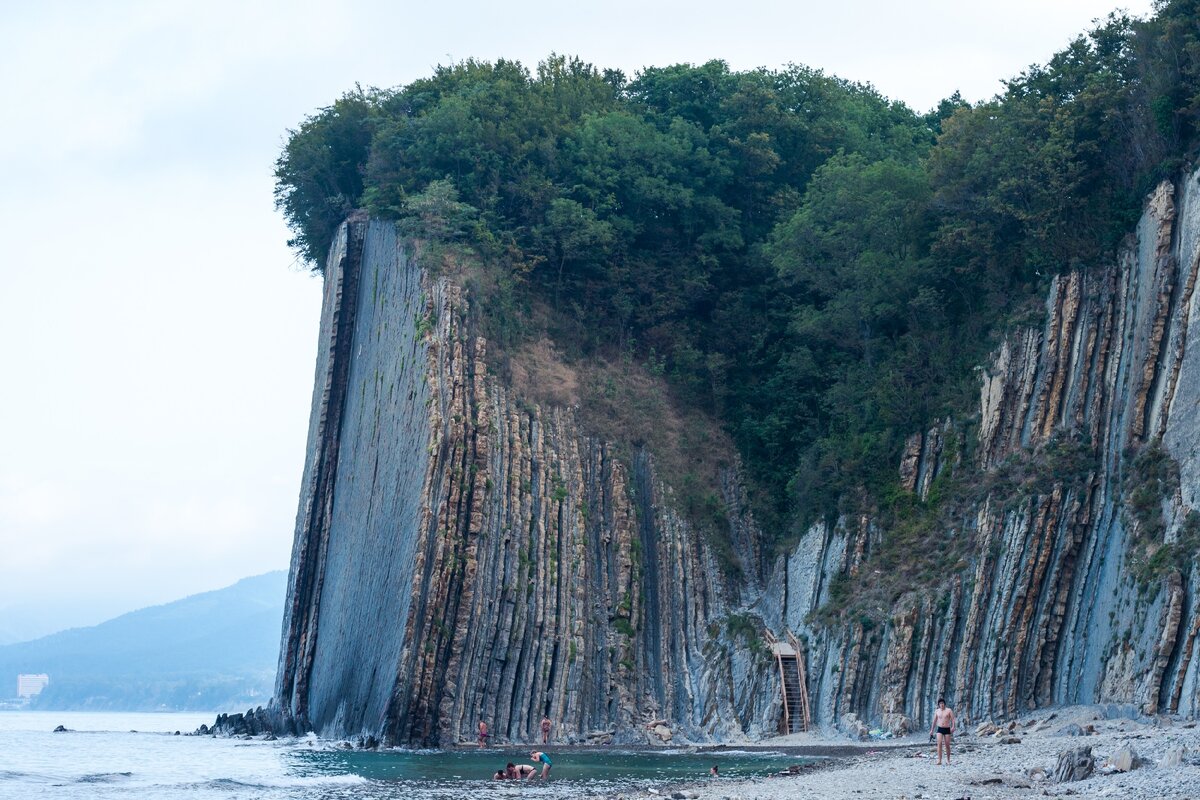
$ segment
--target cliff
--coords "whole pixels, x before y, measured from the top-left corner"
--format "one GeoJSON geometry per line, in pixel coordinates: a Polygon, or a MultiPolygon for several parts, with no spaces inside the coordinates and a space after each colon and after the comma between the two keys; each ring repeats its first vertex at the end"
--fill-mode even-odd
{"type": "Polygon", "coordinates": [[[1144,713],[1197,714],[1196,638],[1200,629],[1195,568],[1200,422],[1200,347],[1193,327],[1197,270],[1200,265],[1200,173],[1175,186],[1165,182],[1152,194],[1138,227],[1114,266],[1055,277],[1048,294],[1044,326],[1012,331],[982,371],[978,417],[960,431],[943,424],[910,439],[900,469],[903,486],[924,496],[946,465],[946,441],[960,443],[956,472],[975,484],[975,500],[956,509],[947,523],[947,548],[960,548],[961,559],[937,581],[907,587],[878,624],[849,618],[840,626],[814,624],[812,614],[833,600],[831,590],[839,580],[861,587],[881,563],[887,533],[868,516],[815,526],[778,565],[777,593],[764,599],[764,616],[771,625],[788,627],[809,637],[814,714],[822,723],[852,726],[854,717],[879,721],[896,730],[927,726],[935,698],[944,695],[970,720],[1008,717],[1023,710],[1061,703],[1111,703],[1144,713]]]}
{"type": "MultiPolygon", "coordinates": [[[[628,461],[615,457],[613,444],[587,436],[573,407],[541,407],[517,399],[487,371],[485,341],[470,332],[463,289],[423,274],[389,224],[355,219],[342,226],[327,262],[324,306],[308,450],[294,547],[276,700],[286,728],[427,746],[473,738],[478,720],[486,720],[497,740],[532,738],[544,714],[555,720],[560,737],[646,741],[645,723],[665,719],[675,734],[705,739],[773,729],[778,713],[769,661],[758,648],[735,647],[727,630],[711,627],[736,598],[701,539],[676,511],[648,452],[636,451],[628,461]]],[[[752,521],[733,513],[730,535],[746,540],[752,521]]],[[[742,508],[735,481],[727,481],[730,508],[742,508]]]]}
{"type": "Polygon", "coordinates": [[[673,735],[700,740],[775,733],[781,714],[779,666],[762,643],[763,630],[797,634],[805,652],[814,723],[854,728],[856,717],[900,730],[927,725],[933,701],[944,694],[971,721],[1058,703],[1114,703],[1146,712],[1197,713],[1197,595],[1191,556],[1200,538],[1196,496],[1200,475],[1200,336],[1190,331],[1200,256],[1200,176],[1159,186],[1117,263],[1053,279],[1043,325],[1012,330],[981,373],[977,416],[944,422],[911,437],[899,467],[901,483],[926,523],[905,526],[870,510],[810,528],[795,547],[768,565],[757,561],[758,532],[732,469],[721,480],[729,528],[747,579],[731,586],[702,536],[684,519],[650,452],[590,436],[574,406],[534,404],[489,372],[485,341],[472,331],[464,289],[420,271],[392,226],[355,217],[341,227],[329,256],[309,441],[293,554],[275,706],[276,727],[404,744],[443,745],[471,738],[481,718],[499,740],[531,740],[544,713],[563,735],[582,741],[647,741],[646,723],[665,720],[673,735]]]}

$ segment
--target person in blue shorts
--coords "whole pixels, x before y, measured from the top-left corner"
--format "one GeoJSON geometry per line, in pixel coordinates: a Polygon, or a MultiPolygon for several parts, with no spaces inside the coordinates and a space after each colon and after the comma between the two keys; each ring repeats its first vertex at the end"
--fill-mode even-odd
{"type": "Polygon", "coordinates": [[[546,753],[538,751],[531,751],[531,757],[535,762],[535,766],[540,763],[542,768],[541,773],[541,778],[547,779],[552,766],[552,761],[546,753]]]}

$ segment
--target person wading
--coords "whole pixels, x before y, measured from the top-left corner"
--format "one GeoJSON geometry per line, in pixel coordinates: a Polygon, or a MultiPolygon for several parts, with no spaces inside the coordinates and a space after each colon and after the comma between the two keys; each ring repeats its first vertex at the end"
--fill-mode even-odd
{"type": "Polygon", "coordinates": [[[542,743],[545,744],[549,743],[550,735],[552,726],[552,722],[548,716],[544,716],[542,719],[540,724],[542,737],[542,743]]]}
{"type": "Polygon", "coordinates": [[[930,733],[932,738],[936,731],[937,743],[937,764],[941,765],[943,746],[945,750],[946,764],[950,765],[951,753],[952,734],[955,722],[954,712],[948,707],[944,698],[938,698],[937,707],[934,713],[933,726],[930,733]]]}
{"type": "Polygon", "coordinates": [[[553,763],[546,753],[538,751],[532,751],[530,754],[536,765],[541,764],[541,778],[547,780],[553,763]]]}

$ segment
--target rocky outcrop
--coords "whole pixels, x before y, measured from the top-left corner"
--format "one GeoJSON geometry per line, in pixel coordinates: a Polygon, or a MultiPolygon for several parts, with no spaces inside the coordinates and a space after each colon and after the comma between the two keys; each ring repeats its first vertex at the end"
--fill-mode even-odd
{"type": "Polygon", "coordinates": [[[1191,329],[1200,256],[1200,181],[1160,185],[1116,263],[1053,278],[1042,325],[1010,331],[981,372],[978,415],[939,423],[907,439],[899,467],[900,484],[918,506],[946,504],[929,553],[918,537],[902,558],[937,561],[935,574],[883,594],[893,532],[871,509],[811,527],[790,551],[769,564],[759,557],[760,536],[733,470],[721,476],[730,538],[744,562],[738,586],[723,575],[706,540],[681,515],[650,451],[589,435],[576,408],[520,398],[488,369],[487,342],[475,335],[464,289],[418,270],[391,226],[354,218],[342,227],[329,258],[307,459],[296,531],[276,700],[266,714],[275,728],[422,746],[470,739],[482,719],[498,741],[532,740],[543,714],[574,741],[657,742],[775,733],[780,717],[779,672],[761,642],[762,628],[802,641],[814,721],[860,733],[880,724],[895,732],[928,727],[935,698],[945,696],[969,725],[1056,703],[1106,702],[1142,711],[1198,714],[1200,606],[1190,552],[1133,576],[1131,546],[1169,554],[1200,502],[1200,339],[1191,329]],[[1129,513],[1127,492],[1141,452],[1162,447],[1179,470],[1178,489],[1161,498],[1156,530],[1129,513]],[[848,598],[870,598],[864,614],[836,613],[848,598]],[[947,503],[946,476],[953,476],[955,502],[947,503]]]}
{"type": "MultiPolygon", "coordinates": [[[[1197,501],[1200,478],[1200,348],[1191,329],[1200,256],[1200,178],[1195,174],[1178,186],[1165,182],[1153,193],[1135,235],[1112,267],[1062,274],[1050,286],[1044,326],[1011,331],[982,373],[979,416],[957,440],[969,457],[956,470],[963,482],[976,487],[977,500],[959,508],[948,523],[953,539],[967,544],[961,564],[933,585],[905,590],[881,623],[869,629],[852,618],[841,625],[815,624],[811,615],[829,602],[832,582],[870,569],[879,538],[863,535],[864,522],[849,518],[812,528],[779,566],[787,588],[781,604],[764,601],[767,624],[802,632],[811,643],[809,682],[818,719],[830,725],[847,715],[883,722],[915,719],[923,727],[937,697],[944,694],[968,721],[1001,718],[1050,703],[1130,703],[1143,712],[1197,713],[1197,579],[1189,552],[1182,563],[1161,565],[1148,581],[1132,577],[1129,544],[1141,534],[1123,493],[1139,452],[1160,442],[1180,469],[1179,492],[1161,498],[1162,545],[1175,541],[1197,501]]],[[[958,436],[947,426],[909,438],[900,465],[901,486],[925,499],[944,443],[958,436]]]]}
{"type": "MultiPolygon", "coordinates": [[[[647,451],[619,458],[614,444],[586,435],[574,408],[537,406],[514,396],[488,373],[485,341],[471,333],[465,292],[451,282],[431,280],[415,266],[390,225],[353,219],[340,230],[329,259],[309,448],[298,520],[276,702],[290,729],[310,728],[329,736],[373,736],[387,743],[446,744],[473,737],[478,721],[486,720],[496,741],[532,740],[544,714],[562,735],[581,740],[600,735],[618,741],[646,741],[645,721],[664,718],[676,738],[719,738],[746,731],[759,734],[777,723],[770,660],[733,642],[722,621],[737,591],[727,586],[704,541],[676,511],[647,451]]],[[[740,512],[730,514],[730,536],[746,538],[753,521],[740,512]]],[[[731,496],[731,509],[747,505],[731,496]]]]}

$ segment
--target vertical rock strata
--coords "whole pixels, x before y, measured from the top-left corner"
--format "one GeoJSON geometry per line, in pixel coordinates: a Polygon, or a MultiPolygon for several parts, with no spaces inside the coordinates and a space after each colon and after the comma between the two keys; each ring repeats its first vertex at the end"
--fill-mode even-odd
{"type": "Polygon", "coordinates": [[[1137,453],[1160,444],[1179,467],[1179,490],[1162,499],[1162,542],[1176,542],[1200,495],[1200,340],[1192,328],[1200,257],[1200,177],[1158,187],[1116,264],[1057,276],[1049,289],[1044,325],[1010,331],[982,372],[978,418],[940,423],[907,439],[900,465],[900,485],[924,503],[946,473],[977,487],[970,500],[952,508],[948,530],[964,555],[931,585],[903,587],[879,617],[820,622],[813,612],[875,580],[873,559],[890,535],[869,512],[812,527],[791,551],[766,565],[734,472],[723,477],[732,540],[743,557],[744,586],[728,586],[704,542],[678,513],[648,454],[587,435],[575,409],[526,403],[488,373],[485,341],[472,334],[463,290],[420,273],[389,226],[354,218],[342,227],[329,259],[307,458],[296,531],[275,709],[281,727],[425,746],[469,739],[481,718],[500,740],[531,740],[544,714],[577,741],[645,741],[647,722],[665,720],[675,735],[699,740],[774,733],[780,718],[778,671],[758,641],[762,626],[804,642],[813,716],[823,726],[866,720],[897,730],[927,726],[934,699],[945,694],[968,720],[1002,717],[1049,704],[1105,702],[1152,712],[1198,713],[1200,598],[1190,561],[1169,567],[1147,584],[1132,577],[1128,558],[1139,527],[1123,499],[1137,453]]]}
{"type": "MultiPolygon", "coordinates": [[[[814,527],[782,563],[789,592],[765,620],[808,635],[813,709],[823,724],[837,724],[849,713],[897,728],[927,724],[935,698],[944,694],[970,719],[986,719],[1057,703],[1114,703],[1145,712],[1199,713],[1197,693],[1198,580],[1191,567],[1172,567],[1146,584],[1132,578],[1127,558],[1136,527],[1121,495],[1137,453],[1159,440],[1179,467],[1181,489],[1161,502],[1167,543],[1173,541],[1200,497],[1200,352],[1192,324],[1200,256],[1200,172],[1177,187],[1166,181],[1152,194],[1136,233],[1111,268],[1061,274],[1052,281],[1044,326],[1010,332],[982,373],[979,419],[967,449],[974,463],[960,464],[958,472],[982,488],[978,506],[959,511],[954,536],[969,537],[968,560],[949,581],[904,592],[882,625],[815,626],[809,614],[829,601],[829,586],[839,575],[854,576],[875,545],[856,519],[814,527]],[[999,478],[1006,472],[1033,472],[1036,478],[1015,491],[999,478]]],[[[900,485],[924,498],[949,431],[937,428],[908,438],[900,465],[900,485]]]]}
{"type": "MultiPolygon", "coordinates": [[[[522,404],[487,373],[484,341],[469,331],[465,293],[453,284],[425,279],[387,224],[354,220],[343,226],[330,256],[309,450],[298,522],[276,700],[288,727],[314,729],[323,735],[372,737],[389,743],[446,744],[470,738],[481,719],[499,740],[532,740],[544,714],[556,721],[561,736],[645,742],[644,722],[665,718],[676,735],[716,739],[745,730],[759,733],[776,722],[769,660],[737,651],[711,623],[724,617],[731,593],[702,541],[675,510],[647,452],[619,459],[612,445],[584,434],[574,409],[522,404]]],[[[741,535],[753,523],[735,514],[731,526],[741,535]]]]}

